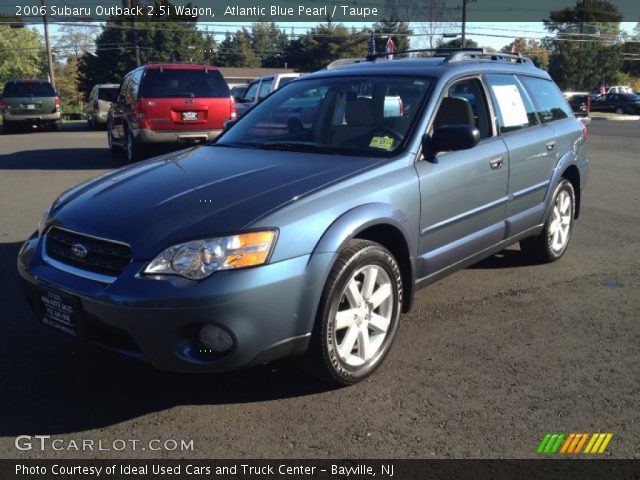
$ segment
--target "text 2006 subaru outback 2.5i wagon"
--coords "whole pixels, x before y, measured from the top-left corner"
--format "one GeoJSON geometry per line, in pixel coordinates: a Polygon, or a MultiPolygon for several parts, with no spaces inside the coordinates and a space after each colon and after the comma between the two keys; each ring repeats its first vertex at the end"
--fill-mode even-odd
{"type": "Polygon", "coordinates": [[[560,258],[568,246],[587,175],[586,132],[549,76],[526,59],[512,55],[491,56],[475,51],[445,53],[431,58],[363,62],[307,75],[270,95],[211,144],[159,157],[100,176],[62,194],[45,212],[38,228],[20,250],[18,265],[29,301],[42,323],[145,360],[158,368],[181,371],[220,371],[264,363],[280,357],[303,354],[304,364],[323,378],[346,385],[363,379],[380,365],[394,340],[401,312],[409,311],[416,289],[519,241],[523,252],[545,263],[560,258]],[[384,109],[388,97],[401,98],[402,109],[384,109]]]}

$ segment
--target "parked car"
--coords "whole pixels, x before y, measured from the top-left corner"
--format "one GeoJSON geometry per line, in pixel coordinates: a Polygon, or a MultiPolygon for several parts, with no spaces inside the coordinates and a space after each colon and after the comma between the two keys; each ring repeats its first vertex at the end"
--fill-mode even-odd
{"type": "Polygon", "coordinates": [[[601,112],[614,112],[618,114],[640,114],[640,96],[633,94],[607,94],[598,97],[591,102],[591,110],[601,112]]]}
{"type": "Polygon", "coordinates": [[[237,112],[238,118],[245,114],[248,110],[259,102],[272,92],[280,88],[286,84],[300,77],[300,73],[286,73],[284,74],[277,74],[260,77],[251,82],[242,96],[236,97],[237,105],[237,112]]]}
{"type": "Polygon", "coordinates": [[[45,126],[58,130],[62,130],[61,106],[60,98],[49,81],[39,80],[9,80],[4,86],[0,101],[0,111],[3,121],[3,128],[6,133],[10,132],[19,127],[45,126]]]}
{"type": "Polygon", "coordinates": [[[109,149],[113,152],[123,149],[129,163],[139,159],[144,153],[144,145],[157,144],[195,144],[214,139],[222,130],[224,121],[236,118],[236,109],[227,84],[217,68],[205,65],[183,64],[151,64],[138,68],[127,74],[122,81],[118,95],[110,110],[107,123],[109,149]]]}
{"type": "Polygon", "coordinates": [[[378,369],[393,343],[402,312],[410,311],[416,290],[519,241],[523,255],[540,262],[555,262],[566,252],[581,205],[588,173],[587,132],[547,73],[522,56],[472,51],[447,52],[431,58],[365,62],[310,74],[279,89],[233,124],[214,142],[107,173],[63,193],[43,215],[37,229],[20,249],[17,267],[28,299],[41,323],[143,359],[158,368],[180,371],[220,371],[261,364],[286,356],[301,355],[298,363],[325,380],[352,385],[378,369]],[[385,96],[402,98],[403,115],[385,115],[385,96]],[[307,123],[298,117],[300,101],[314,112],[307,123]]]}
{"type": "Polygon", "coordinates": [[[94,129],[106,126],[109,111],[112,104],[117,98],[120,86],[119,84],[99,84],[94,86],[86,100],[87,114],[87,121],[89,128],[94,129]]]}
{"type": "Polygon", "coordinates": [[[590,112],[591,106],[591,95],[587,92],[564,92],[564,95],[572,109],[575,116],[580,117],[588,117],[590,112]]]}
{"type": "Polygon", "coordinates": [[[246,91],[247,91],[248,85],[235,85],[230,89],[231,95],[234,99],[236,102],[243,97],[246,91]]]}

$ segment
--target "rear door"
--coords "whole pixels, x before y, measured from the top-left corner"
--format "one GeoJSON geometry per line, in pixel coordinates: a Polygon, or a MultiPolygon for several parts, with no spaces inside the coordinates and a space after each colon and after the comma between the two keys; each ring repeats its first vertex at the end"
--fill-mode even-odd
{"type": "Polygon", "coordinates": [[[143,113],[151,130],[205,130],[222,129],[223,123],[231,117],[231,104],[229,87],[217,69],[190,68],[183,66],[165,66],[161,68],[148,68],[143,78],[138,97],[139,107],[143,113]]]}
{"type": "Polygon", "coordinates": [[[509,180],[506,231],[506,237],[510,237],[538,224],[543,212],[543,202],[550,180],[552,171],[557,163],[557,158],[555,132],[547,125],[541,123],[528,93],[515,75],[509,74],[492,74],[486,76],[497,117],[497,125],[509,152],[509,180]]]}
{"type": "Polygon", "coordinates": [[[129,87],[131,76],[131,74],[127,74],[124,78],[122,82],[115,102],[111,110],[111,127],[112,137],[120,142],[124,137],[123,122],[125,117],[126,99],[126,93],[129,87]]]}

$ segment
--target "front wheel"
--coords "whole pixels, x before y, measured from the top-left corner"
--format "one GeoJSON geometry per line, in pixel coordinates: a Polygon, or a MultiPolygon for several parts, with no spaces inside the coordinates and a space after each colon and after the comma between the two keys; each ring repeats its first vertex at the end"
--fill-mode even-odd
{"type": "Polygon", "coordinates": [[[547,263],[559,259],[567,249],[572,233],[575,210],[575,193],[572,184],[564,178],[555,190],[551,211],[542,231],[538,236],[522,240],[520,246],[523,253],[536,261],[547,263]]]}
{"type": "Polygon", "coordinates": [[[390,348],[396,334],[402,303],[402,277],[397,261],[389,251],[377,243],[364,240],[353,240],[340,254],[330,273],[322,295],[310,348],[307,354],[308,366],[315,375],[331,383],[342,385],[350,385],[362,380],[371,374],[379,367],[390,348]]]}

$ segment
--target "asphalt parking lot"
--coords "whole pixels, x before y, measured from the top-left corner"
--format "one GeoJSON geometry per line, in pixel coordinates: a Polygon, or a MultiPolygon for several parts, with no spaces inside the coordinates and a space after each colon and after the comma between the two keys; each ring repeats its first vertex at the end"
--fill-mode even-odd
{"type": "Polygon", "coordinates": [[[640,458],[640,121],[594,121],[589,129],[591,177],[569,251],[557,264],[538,266],[524,263],[516,246],[418,292],[413,313],[403,316],[395,345],[381,370],[361,385],[332,390],[304,375],[290,361],[239,372],[213,375],[180,375],[156,371],[142,363],[77,342],[37,324],[21,295],[14,261],[21,243],[35,228],[41,213],[61,192],[85,179],[123,164],[106,150],[106,133],[70,126],[63,132],[37,132],[0,136],[0,412],[0,457],[143,458],[284,458],[531,458],[546,432],[613,432],[607,455],[618,458],[640,458]],[[194,451],[17,451],[13,438],[22,435],[49,435],[67,440],[100,439],[109,445],[116,439],[194,439],[194,451]]]}

